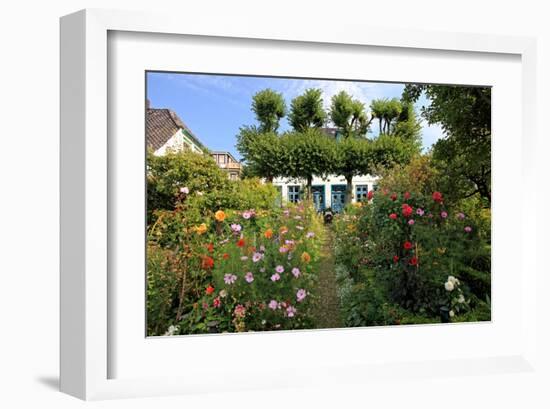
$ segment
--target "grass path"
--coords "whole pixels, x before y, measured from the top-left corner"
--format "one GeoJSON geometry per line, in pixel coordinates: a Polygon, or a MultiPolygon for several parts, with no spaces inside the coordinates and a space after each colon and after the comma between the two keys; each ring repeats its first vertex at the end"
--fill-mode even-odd
{"type": "Polygon", "coordinates": [[[322,245],[322,251],[319,272],[318,290],[319,298],[316,314],[318,328],[337,328],[341,326],[339,311],[339,304],[337,294],[337,286],[335,272],[334,250],[333,243],[333,232],[330,226],[325,226],[325,233],[322,245]]]}

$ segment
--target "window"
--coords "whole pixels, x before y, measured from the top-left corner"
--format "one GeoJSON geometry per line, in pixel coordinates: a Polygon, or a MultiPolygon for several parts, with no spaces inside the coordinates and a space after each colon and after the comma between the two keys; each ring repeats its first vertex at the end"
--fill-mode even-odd
{"type": "Polygon", "coordinates": [[[377,184],[373,184],[373,191],[377,191],[378,189],[378,185],[377,184]]]}
{"type": "Polygon", "coordinates": [[[291,185],[293,186],[288,186],[288,201],[292,203],[297,203],[300,199],[300,186],[298,185],[291,185]]]}
{"type": "Polygon", "coordinates": [[[219,158],[219,160],[220,158],[219,163],[224,164],[225,164],[226,160],[225,155],[220,155],[219,158]]]}
{"type": "Polygon", "coordinates": [[[237,173],[231,172],[230,175],[230,179],[233,180],[237,180],[237,173]]]}
{"type": "Polygon", "coordinates": [[[367,199],[368,189],[368,185],[357,185],[356,188],[356,200],[357,202],[366,201],[367,199]]]}

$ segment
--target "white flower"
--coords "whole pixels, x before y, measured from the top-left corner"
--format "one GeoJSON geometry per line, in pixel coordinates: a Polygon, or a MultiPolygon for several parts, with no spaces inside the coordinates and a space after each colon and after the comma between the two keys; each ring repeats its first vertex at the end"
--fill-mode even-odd
{"type": "Polygon", "coordinates": [[[448,281],[452,283],[453,283],[454,286],[456,286],[460,285],[460,283],[458,279],[451,275],[448,277],[448,281]]]}
{"type": "Polygon", "coordinates": [[[180,187],[180,192],[184,194],[189,194],[189,188],[187,187],[182,187],[181,189],[180,187]]]}
{"type": "Polygon", "coordinates": [[[179,326],[170,325],[170,326],[166,332],[165,332],[164,336],[172,336],[179,330],[179,326]]]}
{"type": "Polygon", "coordinates": [[[198,196],[203,196],[203,192],[197,191],[196,194],[198,196]]]}
{"type": "Polygon", "coordinates": [[[454,290],[454,285],[452,281],[449,281],[445,282],[444,286],[447,291],[450,292],[454,290]]]}
{"type": "Polygon", "coordinates": [[[458,298],[458,303],[463,303],[465,302],[465,298],[463,294],[460,294],[458,298]]]}
{"type": "Polygon", "coordinates": [[[449,316],[452,317],[456,316],[455,315],[455,312],[452,310],[449,311],[449,316]]]}

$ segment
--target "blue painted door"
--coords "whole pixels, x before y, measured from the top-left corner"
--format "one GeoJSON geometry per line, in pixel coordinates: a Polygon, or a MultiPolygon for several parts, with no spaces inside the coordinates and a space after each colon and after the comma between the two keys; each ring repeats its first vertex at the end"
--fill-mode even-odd
{"type": "Polygon", "coordinates": [[[343,210],[345,203],[345,197],[346,185],[331,185],[331,206],[332,210],[336,212],[340,212],[343,210]]]}
{"type": "Polygon", "coordinates": [[[312,190],[314,206],[317,211],[323,211],[325,208],[325,186],[323,185],[314,185],[316,186],[312,186],[312,190]]]}

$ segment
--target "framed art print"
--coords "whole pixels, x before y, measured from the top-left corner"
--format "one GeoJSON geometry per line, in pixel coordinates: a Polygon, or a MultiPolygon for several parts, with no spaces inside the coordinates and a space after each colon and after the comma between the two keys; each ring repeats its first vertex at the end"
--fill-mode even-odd
{"type": "Polygon", "coordinates": [[[515,185],[528,192],[533,131],[529,106],[534,101],[534,44],[528,39],[386,30],[351,27],[345,32],[291,28],[283,34],[271,25],[247,28],[189,22],[183,29],[173,16],[93,10],[61,18],[61,215],[61,390],[84,399],[327,384],[337,378],[342,382],[366,382],[398,372],[406,377],[533,371],[535,317],[528,311],[534,301],[536,271],[529,256],[534,218],[525,209],[529,193],[517,197],[514,224],[509,221],[508,196],[515,185]]]}

